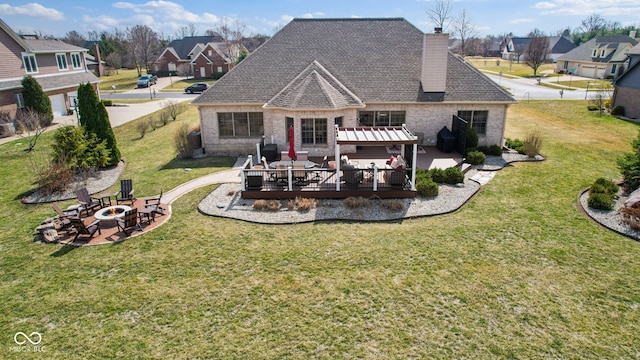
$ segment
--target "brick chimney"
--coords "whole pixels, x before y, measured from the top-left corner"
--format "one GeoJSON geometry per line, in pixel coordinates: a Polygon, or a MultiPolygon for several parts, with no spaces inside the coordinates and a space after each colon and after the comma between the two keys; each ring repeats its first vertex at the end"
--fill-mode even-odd
{"type": "Polygon", "coordinates": [[[423,44],[422,66],[421,81],[424,92],[445,92],[446,86],[446,80],[448,53],[448,34],[443,34],[441,28],[436,28],[434,34],[425,34],[423,44]]]}
{"type": "Polygon", "coordinates": [[[97,44],[98,43],[94,44],[92,48],[96,62],[97,62],[96,71],[96,72],[100,78],[103,75],[104,71],[99,49],[99,45],[97,44]]]}

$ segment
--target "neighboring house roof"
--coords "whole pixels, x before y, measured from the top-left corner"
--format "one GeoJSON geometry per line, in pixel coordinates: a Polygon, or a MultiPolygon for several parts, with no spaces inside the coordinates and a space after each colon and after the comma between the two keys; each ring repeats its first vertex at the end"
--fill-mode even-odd
{"type": "Polygon", "coordinates": [[[562,36],[555,36],[553,37],[549,37],[550,49],[550,53],[555,54],[563,54],[568,52],[577,47],[568,39],[562,36]]]}
{"type": "Polygon", "coordinates": [[[566,60],[601,63],[616,62],[624,61],[626,57],[625,50],[630,46],[634,46],[639,43],[634,39],[626,35],[617,35],[613,36],[598,36],[590,40],[559,57],[559,60],[566,60]],[[599,56],[599,51],[596,57],[592,57],[594,49],[607,49],[612,50],[603,58],[599,56]]]}
{"type": "Polygon", "coordinates": [[[324,100],[312,92],[312,88],[327,97],[325,106],[332,107],[369,102],[405,102],[410,103],[432,101],[473,102],[513,102],[513,98],[496,84],[464,61],[450,53],[448,57],[446,92],[435,95],[422,93],[420,81],[424,33],[405,20],[398,18],[379,19],[294,19],[268,41],[217,82],[213,87],[194,100],[193,104],[266,104],[270,106],[286,106],[286,100],[299,93],[309,97],[297,100],[292,106],[308,106],[305,102],[316,105],[324,100]]]}
{"type": "MultiPolygon", "coordinates": [[[[91,72],[81,71],[83,72],[66,73],[54,76],[35,77],[36,80],[41,86],[45,92],[73,87],[76,87],[80,84],[89,82],[90,83],[96,83],[101,81],[91,72]]],[[[18,89],[22,87],[22,79],[11,79],[13,80],[0,81],[0,90],[18,89]]]]}
{"type": "Polygon", "coordinates": [[[530,40],[530,38],[526,37],[512,37],[511,39],[513,46],[513,48],[514,50],[520,47],[523,49],[527,46],[530,40]]]}
{"type": "Polygon", "coordinates": [[[619,77],[614,81],[614,85],[620,87],[640,89],[640,62],[635,62],[619,77]]]}
{"type": "Polygon", "coordinates": [[[179,59],[187,59],[189,55],[194,49],[198,45],[205,46],[203,45],[212,42],[223,42],[222,38],[219,36],[192,36],[188,37],[184,37],[184,38],[171,41],[167,46],[167,48],[172,48],[174,54],[178,56],[179,59]]]}

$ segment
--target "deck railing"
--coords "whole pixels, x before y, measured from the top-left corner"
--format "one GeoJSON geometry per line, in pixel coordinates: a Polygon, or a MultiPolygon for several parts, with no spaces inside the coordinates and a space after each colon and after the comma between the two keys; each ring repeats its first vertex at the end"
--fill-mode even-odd
{"type": "Polygon", "coordinates": [[[254,167],[251,156],[243,165],[241,173],[242,191],[299,191],[303,192],[324,191],[336,191],[336,182],[341,181],[341,190],[351,190],[375,192],[392,189],[401,190],[411,190],[411,184],[409,176],[411,169],[396,170],[392,169],[381,169],[374,165],[368,168],[348,170],[341,170],[339,175],[333,168],[313,168],[303,169],[288,167],[284,169],[267,169],[254,167]]]}

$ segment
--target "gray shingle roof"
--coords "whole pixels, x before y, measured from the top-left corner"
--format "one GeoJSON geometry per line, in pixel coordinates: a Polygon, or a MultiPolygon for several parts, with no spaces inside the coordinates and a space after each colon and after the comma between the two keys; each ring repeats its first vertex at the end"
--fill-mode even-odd
{"type": "Polygon", "coordinates": [[[624,58],[620,58],[621,52],[619,51],[626,48],[628,44],[635,45],[639,42],[626,35],[616,35],[614,36],[598,36],[590,40],[559,57],[559,60],[567,60],[591,62],[607,63],[611,61],[622,61],[624,58]],[[600,49],[604,48],[613,49],[617,49],[603,58],[598,57],[592,57],[593,50],[597,48],[600,49]]]}
{"type": "Polygon", "coordinates": [[[364,103],[352,93],[315,60],[301,73],[279,93],[266,104],[265,107],[274,107],[295,109],[314,108],[341,108],[353,106],[364,107],[364,103]]]}
{"type": "MultiPolygon", "coordinates": [[[[91,72],[81,71],[83,72],[69,73],[65,73],[53,76],[35,77],[36,81],[40,84],[44,91],[50,91],[58,89],[64,89],[78,86],[80,84],[89,82],[90,83],[97,83],[101,81],[91,72]]],[[[0,81],[0,90],[13,89],[18,89],[22,87],[22,79],[11,79],[13,80],[0,81]]]]}
{"type": "Polygon", "coordinates": [[[174,40],[166,46],[173,48],[180,57],[180,59],[186,59],[190,52],[197,44],[201,44],[205,45],[210,42],[221,42],[222,40],[220,36],[191,36],[186,38],[174,40]]]}
{"type": "MultiPolygon", "coordinates": [[[[298,77],[316,60],[341,86],[331,85],[335,89],[346,89],[362,102],[397,102],[442,101],[442,94],[426,96],[421,92],[420,85],[423,33],[404,19],[388,18],[384,19],[295,19],[291,22],[192,103],[201,105],[206,104],[242,103],[266,104],[280,93],[298,77]]],[[[512,98],[492,81],[463,61],[449,54],[445,101],[488,101],[511,102],[512,98]]]]}
{"type": "Polygon", "coordinates": [[[45,39],[23,39],[26,44],[30,47],[31,51],[38,53],[63,52],[76,52],[74,51],[80,52],[87,51],[87,49],[73,45],[69,44],[59,40],[45,39]]]}

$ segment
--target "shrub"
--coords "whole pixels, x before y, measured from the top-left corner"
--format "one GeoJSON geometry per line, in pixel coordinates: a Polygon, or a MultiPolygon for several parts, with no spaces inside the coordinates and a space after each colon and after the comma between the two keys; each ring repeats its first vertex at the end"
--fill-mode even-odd
{"type": "Polygon", "coordinates": [[[105,100],[101,100],[103,105],[106,106],[113,106],[113,104],[112,100],[111,100],[103,99],[105,100]]]}
{"type": "Polygon", "coordinates": [[[588,107],[587,107],[589,111],[595,111],[599,110],[598,106],[594,105],[588,105],[588,107]]]}
{"type": "Polygon", "coordinates": [[[368,207],[370,206],[370,201],[368,198],[360,197],[349,197],[344,200],[344,203],[346,207],[353,209],[368,207]]]}
{"type": "Polygon", "coordinates": [[[170,117],[170,113],[166,110],[168,109],[163,109],[163,110],[159,112],[159,116],[160,122],[163,126],[168,124],[170,117]]]}
{"type": "Polygon", "coordinates": [[[57,130],[54,134],[53,155],[54,161],[67,164],[73,170],[84,170],[92,168],[98,168],[107,166],[110,162],[110,153],[107,147],[106,139],[101,141],[93,134],[89,134],[83,127],[67,126],[57,130]]]}
{"type": "Polygon", "coordinates": [[[273,212],[279,210],[281,206],[281,204],[279,200],[268,200],[258,199],[260,200],[255,200],[253,206],[254,210],[263,211],[269,211],[273,212]]]}
{"type": "Polygon", "coordinates": [[[619,187],[616,183],[611,180],[603,178],[597,178],[594,182],[590,188],[590,193],[603,193],[613,195],[615,196],[619,191],[619,187]]]}
{"type": "Polygon", "coordinates": [[[311,209],[316,207],[318,201],[317,199],[309,198],[297,197],[294,199],[289,201],[288,206],[288,208],[292,210],[303,211],[308,211],[311,209]]]}
{"type": "Polygon", "coordinates": [[[456,184],[464,181],[464,174],[458,168],[454,167],[449,167],[451,168],[443,169],[435,168],[428,171],[429,176],[429,180],[430,180],[436,183],[452,184],[456,184]]]}
{"type": "Polygon", "coordinates": [[[509,148],[514,150],[521,154],[525,154],[525,143],[523,140],[517,139],[513,139],[507,138],[505,141],[505,145],[509,148]]]}
{"type": "Polygon", "coordinates": [[[136,124],[136,129],[140,134],[140,138],[142,138],[145,136],[147,128],[149,127],[147,122],[143,121],[138,121],[136,124]]]}
{"type": "Polygon", "coordinates": [[[177,153],[180,157],[187,159],[192,158],[193,154],[193,147],[189,139],[189,126],[187,123],[183,123],[176,131],[174,135],[174,142],[177,153]]]}
{"type": "Polygon", "coordinates": [[[49,126],[53,120],[53,115],[51,102],[48,96],[46,95],[41,86],[32,76],[26,75],[22,81],[22,91],[25,108],[29,109],[43,115],[42,126],[45,127],[49,126]]]}
{"type": "Polygon", "coordinates": [[[13,118],[8,110],[0,110],[0,124],[9,123],[13,122],[13,118]]]}
{"type": "Polygon", "coordinates": [[[466,148],[470,149],[473,148],[477,148],[478,144],[478,138],[476,130],[470,127],[467,128],[466,139],[466,148]]]}
{"type": "Polygon", "coordinates": [[[168,116],[174,121],[176,120],[178,115],[186,111],[186,105],[183,103],[173,99],[169,99],[171,100],[168,100],[162,104],[163,109],[167,112],[168,116]]]}
{"type": "Polygon", "coordinates": [[[432,180],[426,180],[420,179],[422,180],[417,181],[416,186],[417,194],[420,196],[426,197],[433,196],[437,196],[438,194],[438,185],[432,180]]]}
{"type": "Polygon", "coordinates": [[[391,211],[396,212],[404,210],[405,206],[404,202],[397,200],[386,200],[381,203],[382,207],[387,210],[391,211]]]}
{"type": "Polygon", "coordinates": [[[151,130],[156,130],[157,128],[156,124],[156,120],[155,120],[154,116],[149,116],[146,120],[147,125],[153,129],[151,130]]]}
{"type": "Polygon", "coordinates": [[[624,207],[619,210],[623,215],[623,221],[628,224],[631,228],[636,230],[640,230],[640,208],[634,207],[624,207]]]}
{"type": "Polygon", "coordinates": [[[68,165],[63,162],[55,161],[50,161],[47,167],[38,172],[37,177],[37,182],[41,191],[46,195],[50,195],[65,192],[67,188],[72,181],[74,176],[73,170],[68,165]]]}
{"type": "Polygon", "coordinates": [[[490,146],[480,146],[476,149],[486,155],[497,156],[501,156],[502,154],[502,147],[496,144],[494,144],[490,146]]]}
{"type": "Polygon", "coordinates": [[[613,109],[612,108],[611,115],[621,116],[625,116],[625,110],[624,106],[620,105],[616,105],[613,109]]]}
{"type": "Polygon", "coordinates": [[[528,157],[532,158],[539,154],[540,150],[542,146],[542,135],[539,131],[535,130],[527,135],[525,139],[525,153],[528,157]]]}
{"type": "Polygon", "coordinates": [[[479,151],[472,151],[467,154],[466,162],[472,165],[479,165],[484,163],[486,159],[486,155],[483,152],[479,151]]]}
{"type": "Polygon", "coordinates": [[[594,209],[605,210],[613,210],[613,198],[609,194],[601,193],[594,193],[589,195],[588,202],[588,206],[594,209]]]}

